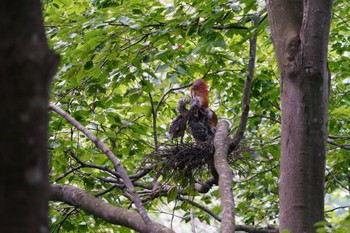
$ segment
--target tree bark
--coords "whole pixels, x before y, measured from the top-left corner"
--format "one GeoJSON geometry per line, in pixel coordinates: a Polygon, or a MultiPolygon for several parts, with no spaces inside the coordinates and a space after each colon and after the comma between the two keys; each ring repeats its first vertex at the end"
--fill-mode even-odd
{"type": "Polygon", "coordinates": [[[316,232],[315,223],[324,220],[324,189],[325,155],[327,132],[329,85],[330,75],[327,66],[327,50],[332,8],[332,1],[328,0],[319,1],[313,0],[296,1],[282,0],[273,1],[267,0],[268,15],[281,80],[282,130],[280,180],[280,231],[287,229],[292,233],[309,232],[316,232]]]}
{"type": "Polygon", "coordinates": [[[229,128],[227,121],[220,121],[217,126],[217,131],[215,135],[214,140],[215,151],[214,158],[216,171],[218,172],[219,178],[219,191],[221,202],[221,213],[222,217],[221,222],[220,232],[225,233],[235,232],[235,221],[234,204],[234,200],[232,190],[232,172],[230,167],[227,161],[228,150],[229,144],[228,146],[227,140],[229,128]]]}
{"type": "Polygon", "coordinates": [[[50,79],[57,66],[58,60],[48,49],[42,19],[40,1],[29,1],[25,0],[15,1],[6,0],[1,3],[0,12],[0,90],[1,95],[0,102],[1,109],[0,114],[0,145],[2,154],[0,158],[0,217],[1,221],[0,232],[48,232],[48,169],[47,150],[48,98],[50,79]]]}
{"type": "MultiPolygon", "coordinates": [[[[112,224],[124,226],[130,228],[139,232],[149,232],[148,227],[144,222],[140,214],[132,211],[114,206],[103,201],[98,199],[92,195],[81,189],[70,185],[50,185],[50,201],[59,201],[67,203],[84,210],[112,224]]],[[[174,231],[160,224],[153,222],[154,232],[173,233],[174,231]]]]}

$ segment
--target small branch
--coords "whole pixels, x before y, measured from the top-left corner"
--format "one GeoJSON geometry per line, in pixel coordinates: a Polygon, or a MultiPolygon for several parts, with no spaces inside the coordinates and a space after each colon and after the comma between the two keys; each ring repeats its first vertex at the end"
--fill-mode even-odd
{"type": "MultiPolygon", "coordinates": [[[[123,130],[130,126],[130,124],[126,124],[121,126],[115,131],[116,136],[117,135],[120,134],[122,130],[123,130]]],[[[140,115],[130,122],[131,124],[134,123],[139,119],[145,116],[146,115],[142,114],[140,115]]]]}
{"type": "Polygon", "coordinates": [[[151,105],[151,109],[153,122],[153,134],[155,146],[155,150],[157,151],[158,149],[158,144],[157,127],[157,110],[155,109],[153,99],[151,94],[149,93],[148,93],[151,105]]]}
{"type": "Polygon", "coordinates": [[[328,143],[339,148],[347,150],[350,150],[350,145],[346,144],[342,145],[343,144],[335,144],[337,143],[330,141],[332,140],[327,140],[328,143]]]}
{"type": "Polygon", "coordinates": [[[328,138],[333,139],[339,139],[350,140],[350,137],[348,136],[334,136],[328,135],[328,138]]]}
{"type": "Polygon", "coordinates": [[[192,83],[183,86],[175,88],[171,88],[166,92],[163,94],[160,100],[156,106],[154,106],[153,98],[152,97],[150,93],[148,93],[149,95],[150,100],[151,104],[151,108],[153,119],[153,133],[155,145],[155,150],[159,149],[158,148],[157,127],[156,129],[157,121],[157,115],[160,105],[164,102],[166,97],[172,92],[174,91],[183,89],[192,86],[192,83]]]}
{"type": "Polygon", "coordinates": [[[279,233],[278,227],[272,226],[273,225],[269,225],[266,227],[258,227],[243,225],[237,225],[236,228],[237,231],[244,231],[250,233],[279,233]]]}
{"type": "Polygon", "coordinates": [[[233,151],[239,144],[243,137],[244,133],[245,132],[248,119],[249,110],[250,92],[252,81],[254,74],[255,65],[256,53],[256,46],[257,36],[255,33],[252,38],[250,40],[249,58],[248,71],[244,88],[243,96],[242,101],[242,112],[239,126],[231,142],[230,143],[230,151],[233,151]]]}
{"type": "Polygon", "coordinates": [[[221,202],[221,214],[222,218],[220,230],[222,232],[235,232],[235,222],[234,203],[234,199],[232,191],[232,172],[230,167],[227,161],[228,149],[227,139],[228,135],[229,125],[227,121],[220,121],[217,126],[217,131],[214,138],[214,142],[215,152],[214,157],[216,170],[219,176],[219,191],[221,202]]]}
{"type": "Polygon", "coordinates": [[[217,29],[221,30],[226,29],[226,30],[231,29],[240,29],[245,30],[249,29],[247,27],[235,24],[230,24],[232,25],[215,25],[214,24],[213,29],[217,29]]]}
{"type": "Polygon", "coordinates": [[[55,231],[59,233],[60,231],[60,229],[63,224],[72,213],[76,211],[76,208],[75,207],[67,213],[65,215],[63,218],[57,225],[52,232],[56,232],[55,231]]]}
{"type": "Polygon", "coordinates": [[[179,196],[178,195],[178,199],[182,201],[185,201],[201,210],[207,213],[215,219],[220,222],[221,222],[221,217],[220,217],[207,208],[189,199],[179,196]]]}
{"type": "Polygon", "coordinates": [[[62,179],[67,176],[73,172],[82,168],[83,166],[80,165],[80,166],[75,167],[71,168],[65,173],[58,176],[55,180],[56,182],[62,179]]]}
{"type": "Polygon", "coordinates": [[[267,116],[263,115],[255,114],[249,118],[253,118],[258,117],[268,119],[276,123],[281,124],[281,121],[277,119],[267,116]]]}
{"type": "Polygon", "coordinates": [[[87,163],[81,160],[72,152],[69,154],[82,166],[80,167],[85,167],[98,169],[104,171],[105,171],[115,176],[120,178],[121,176],[116,172],[110,169],[106,166],[102,166],[93,164],[87,163]]]}
{"type": "Polygon", "coordinates": [[[170,88],[167,92],[166,91],[163,95],[155,108],[155,112],[157,112],[158,111],[160,106],[164,101],[167,96],[168,95],[172,92],[178,90],[184,89],[189,87],[192,86],[193,83],[191,83],[180,87],[174,88],[170,88]]]}
{"type": "Polygon", "coordinates": [[[132,195],[133,201],[141,216],[146,225],[148,226],[149,232],[154,232],[154,227],[152,222],[148,216],[146,211],[139,196],[138,196],[132,183],[124,168],[116,156],[107,147],[100,139],[95,136],[76,120],[70,115],[57,106],[49,102],[49,109],[54,111],[60,115],[82,132],[107,156],[114,166],[116,171],[120,176],[123,180],[128,192],[132,195]]]}
{"type": "Polygon", "coordinates": [[[110,192],[114,189],[115,189],[115,185],[114,187],[113,185],[107,189],[96,194],[93,195],[96,197],[98,197],[110,192]]]}
{"type": "Polygon", "coordinates": [[[141,37],[142,38],[133,43],[131,43],[127,46],[123,48],[120,49],[120,51],[122,51],[126,50],[139,43],[143,40],[147,39],[147,37],[151,34],[149,33],[145,34],[145,35],[141,37]]]}
{"type": "Polygon", "coordinates": [[[194,216],[193,212],[193,208],[191,208],[190,211],[191,225],[192,233],[196,233],[195,224],[194,216]]]}
{"type": "MultiPolygon", "coordinates": [[[[144,222],[142,218],[138,213],[122,208],[117,207],[107,203],[97,198],[83,190],[79,188],[69,185],[50,185],[50,201],[59,201],[67,203],[81,209],[98,217],[112,224],[124,226],[140,232],[146,233],[149,232],[148,227],[144,222]]],[[[174,233],[172,230],[158,223],[152,222],[152,224],[154,227],[154,232],[174,233]]]]}
{"type": "Polygon", "coordinates": [[[341,209],[349,208],[350,206],[349,205],[347,206],[340,206],[329,210],[325,211],[325,213],[332,212],[336,210],[341,209]]]}

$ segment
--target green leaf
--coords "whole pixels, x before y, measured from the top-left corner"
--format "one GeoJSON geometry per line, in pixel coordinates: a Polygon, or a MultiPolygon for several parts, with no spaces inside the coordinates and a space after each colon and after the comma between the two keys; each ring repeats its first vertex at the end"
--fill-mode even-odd
{"type": "Polygon", "coordinates": [[[162,65],[158,66],[155,72],[158,73],[162,72],[166,70],[170,67],[171,63],[169,62],[166,63],[162,65]]]}
{"type": "Polygon", "coordinates": [[[169,203],[174,200],[176,199],[178,192],[178,191],[177,187],[173,186],[168,192],[167,197],[167,202],[169,203]]]}
{"type": "Polygon", "coordinates": [[[90,70],[93,66],[93,61],[89,60],[91,61],[87,61],[84,66],[85,71],[86,70],[90,70]]]}

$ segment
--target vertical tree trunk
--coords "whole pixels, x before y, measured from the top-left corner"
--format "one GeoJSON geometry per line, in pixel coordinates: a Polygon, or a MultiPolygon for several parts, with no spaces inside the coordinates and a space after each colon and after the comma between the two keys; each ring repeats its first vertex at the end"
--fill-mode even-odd
{"type": "Polygon", "coordinates": [[[315,232],[314,223],[324,220],[324,186],[325,154],[327,134],[328,102],[330,76],[327,66],[327,49],[331,16],[332,0],[306,0],[302,1],[298,0],[293,1],[287,0],[267,0],[268,17],[275,49],[281,80],[282,128],[281,159],[280,188],[280,230],[289,229],[290,233],[315,232]]]}
{"type": "Polygon", "coordinates": [[[1,95],[0,102],[0,146],[1,150],[0,163],[0,217],[1,221],[0,232],[48,232],[48,180],[47,138],[48,94],[50,77],[55,69],[58,59],[49,52],[44,31],[41,13],[40,0],[22,0],[16,1],[6,0],[1,3],[0,12],[0,90],[1,95]]]}

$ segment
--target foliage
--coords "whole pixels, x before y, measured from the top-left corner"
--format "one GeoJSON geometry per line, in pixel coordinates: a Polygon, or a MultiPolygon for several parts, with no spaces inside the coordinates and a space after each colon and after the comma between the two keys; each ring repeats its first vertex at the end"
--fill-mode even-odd
{"type": "MultiPolygon", "coordinates": [[[[198,78],[204,78],[210,85],[211,106],[216,112],[220,119],[230,119],[233,131],[238,126],[244,82],[247,72],[249,39],[253,33],[258,33],[257,61],[251,94],[249,119],[244,144],[253,150],[241,155],[232,166],[234,177],[234,192],[237,216],[241,223],[251,225],[275,224],[278,216],[278,176],[280,121],[279,84],[276,64],[267,25],[266,12],[262,10],[261,21],[257,22],[259,13],[264,7],[264,2],[253,0],[231,1],[165,1],[149,0],[145,1],[99,0],[51,0],[44,3],[44,18],[50,45],[56,53],[61,54],[61,64],[52,86],[51,101],[59,105],[106,143],[119,158],[129,174],[135,174],[145,166],[144,159],[158,146],[169,141],[165,135],[169,122],[176,116],[175,107],[178,99],[189,94],[187,88],[164,94],[172,88],[189,84],[198,78]]],[[[50,112],[50,155],[51,163],[50,182],[55,183],[69,183],[80,187],[93,194],[98,194],[106,201],[129,209],[130,202],[123,187],[113,188],[116,182],[111,173],[112,165],[104,155],[85,136],[56,114],[50,112]]],[[[350,86],[348,13],[350,8],[345,2],[336,1],[329,50],[329,65],[332,75],[332,86],[329,109],[330,116],[329,125],[330,142],[327,159],[326,191],[330,194],[336,191],[349,191],[347,180],[350,162],[349,146],[344,146],[349,140],[350,86]]],[[[184,220],[189,221],[191,204],[179,200],[180,190],[185,189],[190,198],[217,213],[219,195],[216,187],[206,194],[195,193],[188,182],[178,182],[171,177],[159,175],[159,183],[175,185],[166,197],[152,197],[146,186],[151,186],[157,172],[152,170],[138,181],[145,185],[137,188],[146,202],[146,208],[152,213],[168,202],[174,202],[177,210],[183,210],[184,220]]],[[[110,229],[129,232],[126,228],[111,225],[81,211],[73,209],[61,204],[51,204],[52,231],[91,231],[106,232],[110,229]]],[[[207,223],[215,221],[209,214],[201,209],[195,209],[194,214],[201,221],[207,223]]],[[[185,137],[186,143],[193,140],[189,137],[185,137]]]]}

